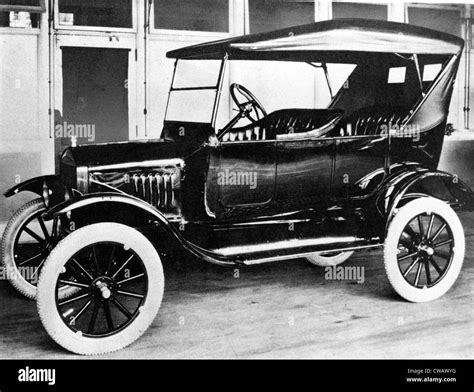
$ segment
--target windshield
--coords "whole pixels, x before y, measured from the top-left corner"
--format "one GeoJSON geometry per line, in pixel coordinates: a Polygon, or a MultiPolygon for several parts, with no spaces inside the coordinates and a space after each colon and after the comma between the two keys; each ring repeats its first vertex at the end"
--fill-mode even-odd
{"type": "Polygon", "coordinates": [[[218,90],[219,78],[222,61],[214,60],[179,60],[176,64],[174,77],[170,91],[166,116],[166,120],[176,121],[185,120],[191,122],[211,123],[216,98],[216,94],[218,90]]]}

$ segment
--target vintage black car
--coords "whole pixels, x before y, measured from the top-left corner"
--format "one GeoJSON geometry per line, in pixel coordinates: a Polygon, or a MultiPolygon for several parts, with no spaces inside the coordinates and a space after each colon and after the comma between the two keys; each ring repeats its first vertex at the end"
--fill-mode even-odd
{"type": "Polygon", "coordinates": [[[473,209],[472,191],[454,175],[437,170],[444,139],[450,101],[464,40],[444,33],[399,23],[354,19],[339,19],[197,45],[168,52],[167,57],[176,60],[169,96],[168,111],[160,140],[68,147],[62,155],[59,174],[30,179],[6,192],[6,197],[28,190],[41,196],[20,209],[10,221],[3,237],[3,263],[11,269],[34,265],[41,272],[37,286],[31,276],[11,280],[15,287],[28,297],[36,297],[41,320],[51,337],[64,348],[79,354],[105,353],[127,346],[145,332],[159,310],[164,289],[163,258],[178,259],[183,253],[222,266],[240,266],[303,257],[319,267],[340,264],[355,251],[384,247],[384,265],[391,284],[400,296],[412,302],[432,301],[444,294],[454,283],[462,267],[465,247],[463,229],[454,209],[473,209]],[[228,64],[238,67],[243,61],[261,61],[263,70],[267,61],[297,62],[325,74],[331,103],[324,108],[284,108],[267,113],[254,94],[234,80],[229,89],[238,111],[224,127],[215,126],[228,64]],[[182,96],[181,108],[193,103],[186,94],[211,93],[213,103],[205,121],[170,117],[171,104],[182,96]],[[177,85],[181,64],[220,61],[213,85],[177,85]],[[331,85],[330,71],[333,64],[353,64],[353,69],[338,90],[331,85]]]}

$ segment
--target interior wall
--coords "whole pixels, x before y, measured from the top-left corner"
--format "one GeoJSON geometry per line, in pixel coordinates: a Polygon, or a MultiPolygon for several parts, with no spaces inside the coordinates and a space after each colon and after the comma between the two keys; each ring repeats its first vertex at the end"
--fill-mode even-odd
{"type": "Polygon", "coordinates": [[[387,5],[377,4],[358,3],[352,2],[345,2],[333,1],[332,6],[332,15],[334,19],[341,18],[363,18],[383,20],[388,20],[388,9],[387,5]]]}
{"type": "MultiPolygon", "coordinates": [[[[5,199],[2,194],[9,188],[17,183],[36,176],[41,175],[41,144],[37,142],[44,136],[39,132],[38,107],[38,77],[37,73],[38,61],[37,55],[38,43],[38,34],[32,32],[28,34],[0,34],[0,50],[1,56],[0,69],[0,196],[0,221],[4,220],[12,214],[17,205],[18,200],[5,199]]],[[[25,199],[30,198],[29,194],[22,196],[25,199]]]]}

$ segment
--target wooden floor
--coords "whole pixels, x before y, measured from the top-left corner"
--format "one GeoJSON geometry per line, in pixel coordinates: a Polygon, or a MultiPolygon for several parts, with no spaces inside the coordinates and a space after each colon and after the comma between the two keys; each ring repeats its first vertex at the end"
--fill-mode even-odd
{"type": "MultiPolygon", "coordinates": [[[[398,298],[393,292],[384,273],[381,251],[356,253],[345,265],[365,267],[365,284],[343,281],[329,281],[324,279],[324,270],[313,266],[303,260],[288,261],[239,269],[239,278],[234,277],[235,270],[199,263],[180,267],[166,268],[166,289],[162,307],[151,328],[133,345],[121,351],[99,358],[474,358],[474,264],[474,219],[464,215],[467,249],[464,267],[456,284],[444,297],[432,303],[412,304],[398,298]]],[[[5,282],[0,282],[0,358],[77,358],[56,345],[45,332],[36,313],[35,303],[22,298],[5,282]]]]}

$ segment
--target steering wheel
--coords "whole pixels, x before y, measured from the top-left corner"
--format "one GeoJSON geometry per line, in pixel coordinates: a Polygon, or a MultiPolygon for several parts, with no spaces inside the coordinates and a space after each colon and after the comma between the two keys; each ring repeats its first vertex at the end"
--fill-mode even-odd
{"type": "Polygon", "coordinates": [[[230,87],[230,93],[233,100],[237,106],[239,110],[241,117],[245,117],[249,119],[253,124],[262,118],[267,115],[267,113],[263,106],[258,100],[248,89],[243,86],[236,83],[233,83],[230,87]],[[237,97],[236,93],[239,93],[245,100],[240,101],[237,97]],[[252,112],[254,112],[256,118],[252,117],[252,112]]]}

